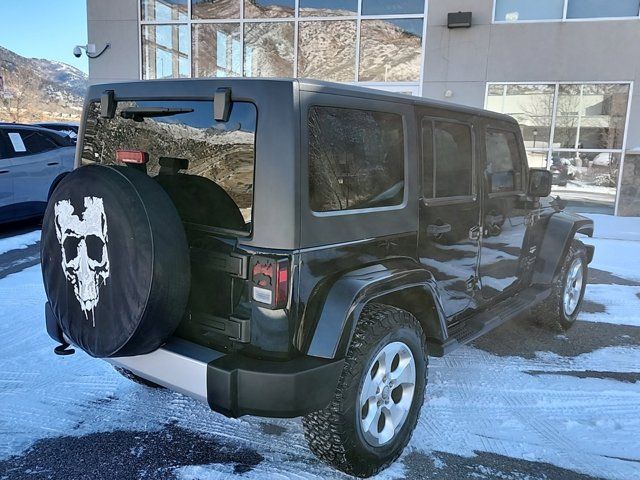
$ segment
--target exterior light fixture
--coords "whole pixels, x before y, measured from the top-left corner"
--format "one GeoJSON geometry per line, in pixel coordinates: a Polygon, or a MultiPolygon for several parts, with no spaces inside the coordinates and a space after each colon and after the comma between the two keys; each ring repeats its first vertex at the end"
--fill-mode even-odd
{"type": "Polygon", "coordinates": [[[455,13],[448,13],[448,23],[447,25],[449,29],[460,28],[470,28],[472,24],[472,12],[459,12],[455,13]]]}

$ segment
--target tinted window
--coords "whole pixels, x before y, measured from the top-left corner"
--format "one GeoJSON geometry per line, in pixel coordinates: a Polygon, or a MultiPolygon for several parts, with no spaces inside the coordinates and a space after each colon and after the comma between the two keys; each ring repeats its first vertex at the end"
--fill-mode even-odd
{"type": "Polygon", "coordinates": [[[381,207],[401,204],[404,196],[404,142],[402,117],[396,114],[330,107],[311,107],[309,114],[309,198],[311,209],[318,212],[381,207]]]}
{"type": "Polygon", "coordinates": [[[424,0],[362,0],[362,15],[379,15],[402,14],[420,14],[424,12],[425,4],[424,0]]]}
{"type": "Polygon", "coordinates": [[[491,193],[508,191],[521,190],[521,175],[522,165],[520,157],[516,134],[509,132],[488,130],[486,136],[486,144],[487,162],[485,174],[489,184],[491,193]]]}
{"type": "Polygon", "coordinates": [[[423,193],[426,198],[441,198],[473,195],[473,160],[471,131],[469,126],[464,124],[433,121],[426,119],[422,122],[423,165],[423,193]]]}
{"type": "Polygon", "coordinates": [[[640,5],[639,0],[568,0],[567,18],[579,18],[634,17],[638,16],[640,5]]]}
{"type": "Polygon", "coordinates": [[[205,226],[249,231],[252,212],[257,110],[253,103],[233,101],[228,122],[214,121],[214,104],[210,101],[119,101],[115,117],[111,119],[100,118],[100,103],[93,103],[89,108],[82,148],[82,163],[122,164],[117,160],[117,150],[139,150],[148,154],[147,173],[154,176],[169,193],[184,221],[205,226]],[[166,116],[134,119],[127,112],[134,108],[151,108],[162,107],[185,112],[166,116]]]}
{"type": "Polygon", "coordinates": [[[21,130],[19,131],[8,131],[9,135],[13,135],[16,139],[20,137],[22,141],[20,148],[16,148],[16,143],[13,144],[13,149],[16,156],[32,155],[55,149],[57,145],[53,140],[43,133],[31,130],[21,130]],[[22,146],[24,146],[25,152],[22,147],[22,146]]]}

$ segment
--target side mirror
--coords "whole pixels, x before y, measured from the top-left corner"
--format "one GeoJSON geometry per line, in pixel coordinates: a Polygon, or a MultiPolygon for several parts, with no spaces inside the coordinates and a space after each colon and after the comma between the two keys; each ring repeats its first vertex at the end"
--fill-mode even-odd
{"type": "Polygon", "coordinates": [[[541,198],[549,196],[551,192],[552,182],[552,175],[549,170],[540,168],[533,168],[529,170],[529,183],[527,192],[529,196],[541,198]]]}

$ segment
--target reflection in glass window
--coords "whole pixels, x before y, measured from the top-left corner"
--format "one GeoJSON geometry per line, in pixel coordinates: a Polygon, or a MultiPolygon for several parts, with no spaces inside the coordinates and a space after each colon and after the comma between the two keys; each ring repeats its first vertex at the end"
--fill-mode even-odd
{"type": "Polygon", "coordinates": [[[457,123],[439,122],[434,122],[435,166],[435,198],[441,198],[463,196],[472,195],[472,182],[473,160],[471,131],[469,126],[457,123]]]}
{"type": "Polygon", "coordinates": [[[299,0],[299,11],[300,16],[312,16],[323,17],[345,15],[355,15],[358,10],[358,0],[299,0]]]}
{"type": "Polygon", "coordinates": [[[404,196],[404,138],[402,117],[396,114],[330,107],[312,107],[309,112],[308,122],[309,134],[309,199],[311,210],[319,212],[371,208],[400,205],[404,196]]]}
{"type": "Polygon", "coordinates": [[[425,5],[425,0],[362,0],[362,15],[384,15],[407,14],[420,14],[424,13],[425,5]]]}
{"type": "Polygon", "coordinates": [[[146,21],[187,20],[187,0],[141,0],[141,20],[146,21]]]}
{"type": "Polygon", "coordinates": [[[531,168],[547,168],[548,151],[534,151],[528,150],[527,152],[528,166],[531,168]]]}
{"type": "Polygon", "coordinates": [[[488,130],[486,134],[486,177],[491,192],[494,193],[508,191],[519,191],[522,187],[522,168],[517,139],[516,135],[510,132],[499,131],[495,130],[488,130]]]}
{"type": "Polygon", "coordinates": [[[402,81],[420,81],[423,19],[393,19],[377,20],[363,20],[361,24],[360,55],[360,62],[359,81],[395,82],[402,81]]]}
{"type": "Polygon", "coordinates": [[[555,19],[559,20],[563,18],[565,0],[496,0],[495,9],[495,21],[515,21],[538,20],[551,20],[555,19]]]}
{"type": "Polygon", "coordinates": [[[192,61],[194,77],[233,77],[242,75],[242,53],[240,39],[240,24],[221,24],[194,24],[192,35],[192,61]]]}
{"type": "Polygon", "coordinates": [[[562,191],[561,196],[566,199],[576,198],[584,201],[584,195],[586,191],[591,191],[592,201],[599,204],[613,206],[615,202],[616,189],[618,180],[621,153],[613,152],[559,152],[553,151],[551,157],[551,161],[549,167],[553,175],[553,191],[562,191]]]}
{"type": "Polygon", "coordinates": [[[553,145],[557,148],[598,149],[621,149],[623,144],[624,130],[626,118],[629,90],[629,85],[607,84],[594,84],[590,85],[560,85],[558,101],[556,127],[553,145]]]}
{"type": "Polygon", "coordinates": [[[114,119],[105,119],[99,116],[99,103],[92,103],[89,107],[82,153],[82,164],[100,163],[104,165],[118,164],[116,157],[116,150],[141,150],[148,154],[147,172],[154,177],[171,197],[183,220],[190,223],[240,230],[248,230],[253,202],[253,180],[257,110],[253,104],[245,102],[233,102],[228,122],[214,121],[213,101],[153,101],[119,101],[114,119]],[[162,117],[147,117],[138,122],[121,116],[123,110],[132,107],[188,109],[188,112],[162,117]],[[189,168],[179,173],[163,171],[162,163],[175,159],[185,159],[189,168]]]}
{"type": "Polygon", "coordinates": [[[244,0],[244,18],[275,18],[290,17],[294,15],[295,11],[295,0],[244,0]]]}
{"type": "Polygon", "coordinates": [[[239,0],[192,0],[192,19],[240,19],[240,4],[239,0]]]}
{"type": "Polygon", "coordinates": [[[516,117],[521,127],[526,148],[549,148],[555,91],[555,85],[551,84],[517,85],[506,84],[508,85],[490,85],[487,101],[487,109],[516,117]]]}
{"type": "Polygon", "coordinates": [[[298,76],[340,82],[354,82],[355,75],[356,21],[315,21],[313,22],[299,22],[298,76]]]}
{"type": "Polygon", "coordinates": [[[244,28],[244,75],[248,77],[293,77],[294,37],[294,22],[266,22],[264,23],[245,23],[244,28]]]}
{"type": "Polygon", "coordinates": [[[187,25],[144,25],[142,29],[143,79],[189,77],[188,52],[189,51],[187,25]]]}
{"type": "Polygon", "coordinates": [[[639,15],[640,7],[640,0],[568,0],[567,18],[592,18],[623,17],[633,17],[639,15]]]}

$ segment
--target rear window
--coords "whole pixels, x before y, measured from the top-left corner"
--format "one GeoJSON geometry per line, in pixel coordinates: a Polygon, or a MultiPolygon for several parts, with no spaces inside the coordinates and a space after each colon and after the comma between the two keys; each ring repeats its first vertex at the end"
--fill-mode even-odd
{"type": "Polygon", "coordinates": [[[145,152],[148,156],[147,173],[158,180],[172,198],[184,222],[211,227],[247,232],[251,229],[257,112],[254,104],[247,102],[232,102],[229,119],[225,122],[214,120],[213,101],[119,101],[114,119],[101,118],[99,101],[90,105],[85,129],[82,153],[82,165],[97,163],[105,165],[118,164],[117,155],[118,150],[145,152]],[[144,108],[151,110],[161,108],[170,109],[172,113],[164,116],[132,115],[131,110],[144,108]]]}
{"type": "Polygon", "coordinates": [[[310,109],[308,120],[309,136],[309,196],[310,206],[313,211],[322,212],[382,207],[400,205],[404,196],[404,138],[402,117],[397,114],[382,112],[318,106],[310,109]]]}

